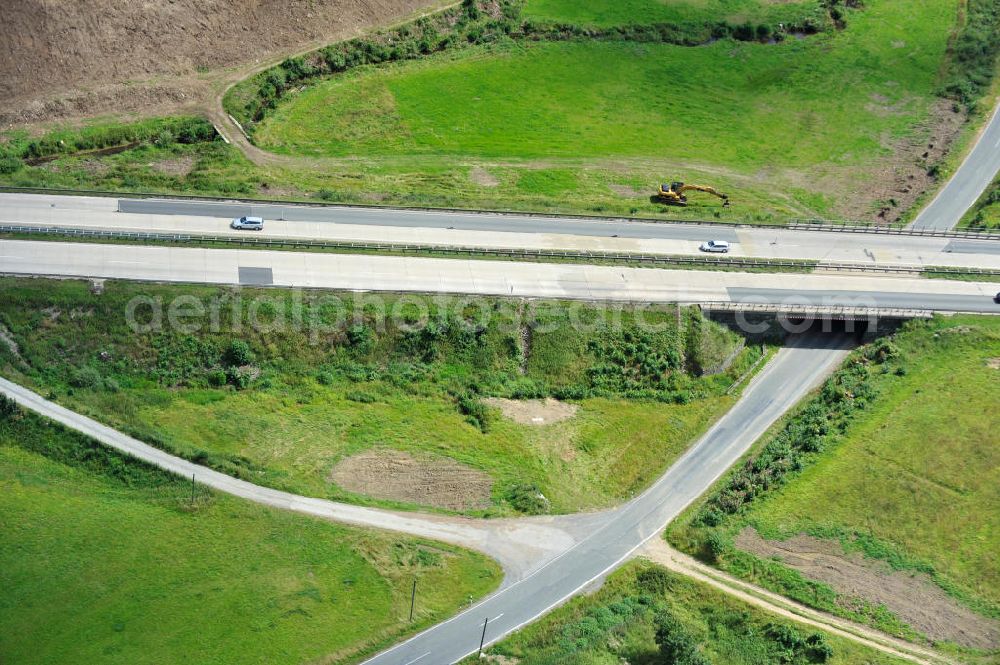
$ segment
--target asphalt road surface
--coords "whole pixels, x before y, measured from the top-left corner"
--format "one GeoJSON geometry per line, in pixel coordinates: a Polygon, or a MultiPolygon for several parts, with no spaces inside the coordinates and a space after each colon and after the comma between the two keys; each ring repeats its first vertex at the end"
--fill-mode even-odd
{"type": "Polygon", "coordinates": [[[994,179],[1000,169],[1000,105],[998,105],[989,123],[970,153],[949,181],[936,197],[917,217],[910,228],[925,229],[947,230],[955,227],[964,215],[994,179]]]}
{"type": "Polygon", "coordinates": [[[246,211],[247,205],[180,201],[141,201],[134,208],[159,212],[117,212],[117,199],[0,193],[0,222],[33,226],[52,226],[98,230],[217,235],[246,238],[295,239],[512,249],[561,249],[585,251],[699,255],[699,245],[710,238],[731,241],[731,256],[770,259],[795,259],[881,265],[949,266],[1000,269],[1000,240],[954,240],[949,238],[880,234],[810,231],[775,228],[739,228],[705,225],[615,221],[384,209],[320,208],[282,205],[280,214],[272,209],[262,232],[236,231],[229,228],[230,217],[246,211]]]}
{"type": "Polygon", "coordinates": [[[842,361],[851,342],[848,336],[828,335],[794,340],[746,390],[741,400],[727,413],[650,489],[612,514],[603,526],[594,530],[591,535],[523,580],[504,589],[469,610],[365,662],[370,665],[446,665],[477,651],[485,623],[487,644],[491,644],[569,598],[585,586],[613,569],[649,539],[657,536],[667,524],[711,486],[785,411],[796,403],[842,361]]]}
{"type": "Polygon", "coordinates": [[[714,239],[736,242],[737,238],[733,228],[720,226],[707,229],[703,226],[625,221],[611,221],[494,214],[341,207],[313,207],[260,204],[223,203],[146,199],[130,200],[119,200],[119,212],[126,213],[181,215],[226,218],[230,219],[242,216],[260,216],[267,220],[280,220],[410,228],[440,228],[470,231],[504,232],[634,238],[650,238],[703,241],[709,236],[714,239]]]}
{"type": "Polygon", "coordinates": [[[804,294],[833,306],[876,307],[990,313],[1000,313],[1000,305],[993,303],[998,284],[897,277],[818,274],[744,273],[517,262],[446,259],[256,250],[241,250],[0,240],[0,273],[143,280],[151,281],[380,291],[577,299],[601,301],[707,303],[756,302],[762,304],[792,304],[804,294]],[[850,293],[853,302],[844,302],[850,293]]]}

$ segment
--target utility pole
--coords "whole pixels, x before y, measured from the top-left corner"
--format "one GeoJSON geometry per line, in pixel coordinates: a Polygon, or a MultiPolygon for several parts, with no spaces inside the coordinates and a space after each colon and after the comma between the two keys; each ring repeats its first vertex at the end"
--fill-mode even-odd
{"type": "Polygon", "coordinates": [[[191,503],[192,507],[193,507],[195,499],[195,475],[193,472],[192,476],[191,489],[191,503]]]}
{"type": "Polygon", "coordinates": [[[488,617],[484,618],[484,622],[481,640],[478,652],[477,657],[481,657],[482,652],[485,640],[485,636],[488,622],[488,617]]]}
{"type": "Polygon", "coordinates": [[[413,618],[415,602],[415,598],[417,583],[416,577],[413,581],[411,596],[411,604],[409,616],[409,621],[412,622],[413,618]]]}

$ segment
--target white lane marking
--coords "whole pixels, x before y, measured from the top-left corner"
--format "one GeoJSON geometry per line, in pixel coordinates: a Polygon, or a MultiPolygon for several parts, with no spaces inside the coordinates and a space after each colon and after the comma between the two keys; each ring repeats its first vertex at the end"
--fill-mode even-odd
{"type": "Polygon", "coordinates": [[[422,659],[429,655],[430,655],[431,652],[427,652],[403,665],[412,665],[422,659]]]}
{"type": "Polygon", "coordinates": [[[490,621],[494,622],[498,620],[504,616],[504,613],[502,613],[490,621]]]}
{"type": "Polygon", "coordinates": [[[995,144],[995,148],[996,147],[1000,148],[1000,140],[999,138],[995,144]]]}
{"type": "Polygon", "coordinates": [[[142,265],[147,262],[135,261],[123,261],[113,260],[108,263],[117,264],[142,265]]]}

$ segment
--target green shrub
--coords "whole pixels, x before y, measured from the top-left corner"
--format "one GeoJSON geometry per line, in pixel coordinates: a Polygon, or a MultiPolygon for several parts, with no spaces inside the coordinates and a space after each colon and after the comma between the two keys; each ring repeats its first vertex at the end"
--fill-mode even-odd
{"type": "Polygon", "coordinates": [[[158,134],[154,140],[155,144],[160,147],[165,147],[170,145],[174,143],[175,139],[174,134],[170,131],[165,129],[158,134]]]}
{"type": "Polygon", "coordinates": [[[349,327],[346,333],[348,345],[359,355],[363,355],[370,352],[374,343],[374,332],[367,326],[358,324],[349,327]]]}
{"type": "Polygon", "coordinates": [[[10,174],[19,171],[23,166],[22,160],[15,156],[6,156],[0,157],[0,174],[10,174]]]}
{"type": "Polygon", "coordinates": [[[677,665],[711,665],[710,661],[701,654],[696,641],[676,618],[669,611],[663,610],[656,616],[656,641],[662,663],[677,665]]]}
{"type": "Polygon", "coordinates": [[[470,394],[464,394],[458,398],[457,402],[459,411],[466,416],[466,420],[471,424],[477,427],[481,432],[486,433],[490,431],[492,416],[491,410],[482,402],[478,396],[470,394]]]}
{"type": "Polygon", "coordinates": [[[519,512],[530,515],[535,515],[547,513],[549,509],[549,502],[536,485],[529,483],[515,483],[508,488],[505,494],[505,498],[510,505],[519,512]]]}
{"type": "Polygon", "coordinates": [[[227,382],[227,375],[225,371],[226,370],[218,369],[207,372],[207,380],[210,386],[217,387],[224,386],[227,382]]]}
{"type": "Polygon", "coordinates": [[[373,403],[377,401],[373,395],[360,391],[351,391],[346,394],[346,399],[353,402],[367,404],[373,403]]]}
{"type": "Polygon", "coordinates": [[[11,420],[13,419],[21,413],[19,405],[12,399],[4,395],[0,395],[0,418],[11,420]]]}
{"type": "Polygon", "coordinates": [[[257,372],[256,368],[245,366],[232,366],[227,369],[226,374],[228,381],[238,390],[243,390],[249,388],[253,381],[257,372]]]}
{"type": "Polygon", "coordinates": [[[72,387],[79,388],[94,388],[99,386],[103,383],[103,378],[98,370],[90,366],[86,366],[77,369],[72,372],[69,382],[72,387]]]}
{"type": "Polygon", "coordinates": [[[728,543],[724,535],[716,530],[712,530],[708,535],[705,541],[705,546],[706,552],[713,563],[717,561],[725,553],[728,548],[728,543]]]}
{"type": "Polygon", "coordinates": [[[252,364],[255,359],[255,355],[247,342],[239,339],[233,339],[230,343],[226,350],[225,359],[229,365],[242,366],[252,364]]]}
{"type": "Polygon", "coordinates": [[[637,584],[641,590],[656,597],[662,597],[670,589],[671,576],[667,570],[658,566],[654,566],[643,569],[639,572],[636,578],[637,584]]]}

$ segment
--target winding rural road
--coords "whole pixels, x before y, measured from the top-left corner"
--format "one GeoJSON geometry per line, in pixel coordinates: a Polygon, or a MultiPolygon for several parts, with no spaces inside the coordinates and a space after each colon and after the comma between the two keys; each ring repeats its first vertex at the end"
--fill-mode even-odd
{"type": "Polygon", "coordinates": [[[103,444],[171,472],[226,493],[260,504],[353,525],[390,530],[475,549],[495,558],[505,570],[504,585],[515,583],[580,540],[604,518],[600,513],[538,518],[481,520],[377,509],[300,496],[250,483],[172,455],[68,409],[6,379],[0,378],[0,391],[27,408],[79,432],[103,444]]]}
{"type": "Polygon", "coordinates": [[[348,523],[385,528],[473,547],[497,556],[508,570],[508,577],[501,589],[468,610],[366,661],[371,665],[444,665],[456,662],[477,650],[485,626],[488,645],[561,603],[626,560],[718,479],[776,420],[839,365],[853,344],[853,338],[843,335],[798,335],[746,386],[741,399],[656,482],[640,496],[614,510],[599,513],[534,520],[498,521],[469,520],[385,511],[302,497],[255,485],[183,460],[71,411],[5,379],[0,379],[0,390],[23,406],[121,451],[224,492],[270,506],[348,523]]]}
{"type": "Polygon", "coordinates": [[[989,122],[982,131],[971,151],[949,181],[927,207],[922,210],[910,227],[919,230],[947,230],[955,227],[967,211],[971,208],[997,175],[1000,170],[1000,104],[998,104],[989,122]]]}

